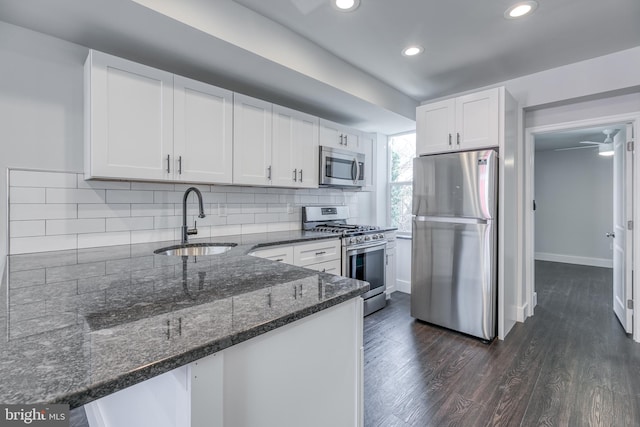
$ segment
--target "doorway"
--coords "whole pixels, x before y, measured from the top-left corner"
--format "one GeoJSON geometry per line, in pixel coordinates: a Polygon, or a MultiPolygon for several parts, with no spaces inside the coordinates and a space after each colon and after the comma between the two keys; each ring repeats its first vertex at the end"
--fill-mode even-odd
{"type": "MultiPolygon", "coordinates": [[[[637,132],[638,116],[613,116],[601,118],[525,129],[524,172],[524,243],[523,260],[525,317],[532,316],[536,305],[535,280],[535,259],[608,267],[614,267],[614,308],[622,326],[628,333],[633,331],[634,340],[640,341],[640,330],[637,326],[638,316],[634,316],[633,302],[629,303],[634,293],[631,272],[639,256],[633,252],[633,241],[637,230],[630,229],[637,213],[631,191],[637,179],[633,174],[634,165],[638,160],[627,150],[627,144],[637,132]],[[534,200],[536,182],[553,187],[553,179],[561,179],[561,175],[536,180],[536,156],[557,162],[566,161],[567,177],[582,162],[595,174],[601,173],[610,174],[608,182],[609,199],[604,188],[598,188],[600,202],[608,205],[606,210],[601,206],[589,207],[585,199],[589,185],[598,185],[597,177],[582,174],[582,179],[591,179],[590,183],[579,183],[575,196],[576,205],[573,212],[567,214],[565,230],[561,228],[536,247],[535,234],[536,216],[535,209],[541,200],[534,200]],[[562,235],[570,235],[571,230],[577,238],[563,240],[562,235]],[[596,170],[598,159],[609,163],[601,167],[596,170]],[[606,151],[613,151],[613,155],[608,159],[597,154],[607,154],[606,151]],[[588,231],[583,235],[575,234],[580,228],[588,231]]],[[[551,198],[542,202],[570,206],[570,201],[556,198],[563,192],[554,190],[551,198]]],[[[548,222],[553,218],[548,209],[543,223],[551,228],[560,226],[556,223],[548,222]]]]}

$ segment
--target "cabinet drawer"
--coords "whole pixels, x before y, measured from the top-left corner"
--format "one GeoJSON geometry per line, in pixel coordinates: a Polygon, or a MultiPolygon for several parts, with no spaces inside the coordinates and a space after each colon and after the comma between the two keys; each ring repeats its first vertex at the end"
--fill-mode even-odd
{"type": "Polygon", "coordinates": [[[318,242],[293,246],[294,256],[294,264],[300,266],[305,266],[331,260],[341,259],[341,240],[324,240],[318,242]]]}
{"type": "Polygon", "coordinates": [[[305,266],[305,268],[318,271],[336,275],[341,275],[342,264],[340,258],[335,260],[327,261],[315,264],[305,266]]]}
{"type": "Polygon", "coordinates": [[[263,249],[257,250],[251,253],[252,256],[268,259],[275,261],[282,262],[288,264],[294,264],[294,260],[293,247],[289,246],[277,246],[267,249],[263,249]]]}

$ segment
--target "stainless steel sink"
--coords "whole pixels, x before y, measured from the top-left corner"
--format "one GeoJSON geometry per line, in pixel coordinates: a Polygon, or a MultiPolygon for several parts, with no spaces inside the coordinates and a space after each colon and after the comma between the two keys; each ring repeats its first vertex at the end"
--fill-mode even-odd
{"type": "Polygon", "coordinates": [[[218,255],[228,251],[233,247],[238,245],[235,243],[195,243],[191,244],[177,245],[159,249],[154,251],[155,254],[171,256],[199,256],[218,255]]]}

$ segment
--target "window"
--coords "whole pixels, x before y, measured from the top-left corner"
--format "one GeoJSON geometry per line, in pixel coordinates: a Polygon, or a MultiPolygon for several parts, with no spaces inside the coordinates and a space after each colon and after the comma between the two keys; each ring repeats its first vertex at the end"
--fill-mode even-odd
{"type": "Polygon", "coordinates": [[[413,160],[416,150],[416,134],[413,132],[399,135],[390,136],[388,142],[389,172],[390,170],[389,183],[389,222],[392,227],[398,227],[398,234],[411,234],[411,228],[412,182],[413,176],[413,160]]]}

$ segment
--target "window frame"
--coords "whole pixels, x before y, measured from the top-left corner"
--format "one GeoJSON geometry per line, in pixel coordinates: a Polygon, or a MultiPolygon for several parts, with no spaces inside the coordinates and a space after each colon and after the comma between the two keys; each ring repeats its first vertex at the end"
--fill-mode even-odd
{"type": "MultiPolygon", "coordinates": [[[[387,224],[392,225],[391,216],[391,203],[392,187],[413,186],[413,180],[407,181],[391,181],[392,166],[391,164],[392,160],[390,144],[391,139],[395,137],[400,137],[405,135],[416,134],[416,129],[413,130],[399,133],[387,136],[387,175],[386,179],[387,183],[386,194],[386,208],[387,224]]],[[[396,236],[409,238],[413,235],[411,231],[403,231],[398,230],[396,236]]]]}

